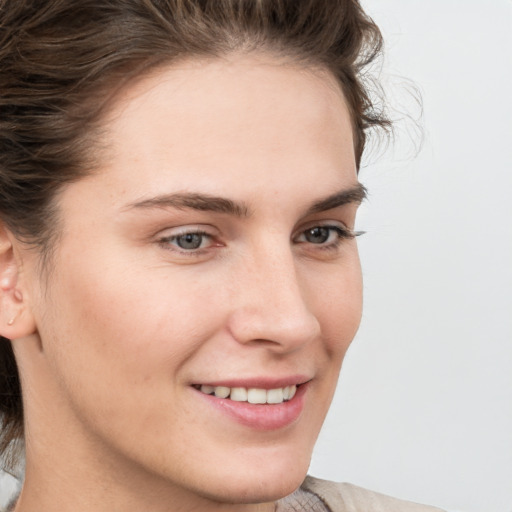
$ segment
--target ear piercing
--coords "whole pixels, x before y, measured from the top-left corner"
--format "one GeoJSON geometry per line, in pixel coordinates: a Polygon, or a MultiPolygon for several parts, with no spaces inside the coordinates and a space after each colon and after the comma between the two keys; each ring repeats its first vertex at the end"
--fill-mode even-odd
{"type": "MultiPolygon", "coordinates": [[[[17,289],[15,289],[13,293],[15,299],[20,302],[23,300],[23,296],[21,292],[17,289]]],[[[16,312],[16,314],[8,320],[7,324],[8,326],[12,326],[15,322],[19,312],[16,312]]]]}
{"type": "Polygon", "coordinates": [[[8,320],[7,324],[8,326],[12,326],[15,322],[18,315],[18,313],[15,314],[15,315],[8,320]]]}

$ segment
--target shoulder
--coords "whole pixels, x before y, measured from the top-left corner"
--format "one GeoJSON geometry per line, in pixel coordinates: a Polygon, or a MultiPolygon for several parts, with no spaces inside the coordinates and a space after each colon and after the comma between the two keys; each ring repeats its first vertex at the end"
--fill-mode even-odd
{"type": "Polygon", "coordinates": [[[304,482],[302,488],[319,496],[330,509],[333,512],[443,512],[441,509],[401,500],[361,488],[351,484],[345,483],[339,483],[318,479],[308,476],[304,482]]]}

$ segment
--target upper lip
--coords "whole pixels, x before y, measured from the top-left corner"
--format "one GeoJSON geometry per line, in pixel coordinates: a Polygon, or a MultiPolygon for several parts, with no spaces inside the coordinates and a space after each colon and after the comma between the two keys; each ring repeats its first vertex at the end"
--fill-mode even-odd
{"type": "Polygon", "coordinates": [[[272,377],[254,377],[234,378],[218,380],[194,382],[194,385],[208,385],[214,387],[224,387],[235,388],[237,387],[246,388],[271,389],[282,388],[287,386],[303,384],[311,380],[311,377],[303,375],[292,375],[294,376],[272,377]]]}

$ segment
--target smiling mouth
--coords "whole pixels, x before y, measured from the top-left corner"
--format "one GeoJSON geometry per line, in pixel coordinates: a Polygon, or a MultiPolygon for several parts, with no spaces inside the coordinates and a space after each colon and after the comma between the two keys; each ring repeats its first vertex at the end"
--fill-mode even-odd
{"type": "Polygon", "coordinates": [[[207,395],[213,395],[218,398],[239,402],[246,402],[252,404],[280,404],[289,401],[295,396],[297,389],[297,385],[292,385],[281,388],[268,389],[256,388],[233,387],[202,385],[193,385],[194,388],[207,395]]]}

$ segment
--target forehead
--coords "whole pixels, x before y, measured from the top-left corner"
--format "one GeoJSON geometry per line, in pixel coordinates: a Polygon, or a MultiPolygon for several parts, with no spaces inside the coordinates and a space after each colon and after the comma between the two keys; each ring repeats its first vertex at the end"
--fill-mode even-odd
{"type": "Polygon", "coordinates": [[[233,194],[252,180],[253,186],[263,188],[267,194],[278,193],[288,186],[290,190],[297,186],[297,179],[306,179],[301,188],[309,193],[311,184],[327,180],[322,195],[356,181],[356,170],[351,120],[341,89],[330,72],[315,68],[307,68],[264,55],[238,56],[223,59],[191,60],[156,70],[124,89],[115,100],[105,121],[105,145],[107,152],[102,171],[104,183],[111,190],[124,190],[117,199],[131,201],[165,191],[186,191],[199,185],[201,192],[226,195],[226,185],[233,194]]]}
{"type": "MultiPolygon", "coordinates": [[[[139,115],[141,111],[148,107],[150,102],[159,100],[173,109],[175,114],[184,114],[189,121],[198,112],[203,118],[212,106],[226,111],[257,110],[265,114],[261,109],[263,103],[273,106],[282,106],[283,110],[297,107],[305,114],[314,115],[325,114],[325,110],[332,111],[333,101],[346,105],[340,85],[332,74],[327,68],[299,63],[265,53],[239,54],[235,53],[221,58],[197,58],[185,59],[169,65],[158,67],[146,74],[139,77],[121,89],[112,103],[110,121],[114,121],[119,114],[128,115],[134,114],[139,115]],[[307,103],[314,96],[314,103],[307,103]],[[300,105],[302,99],[305,103],[300,105]]],[[[279,114],[280,110],[274,110],[272,118],[279,114]]]]}

